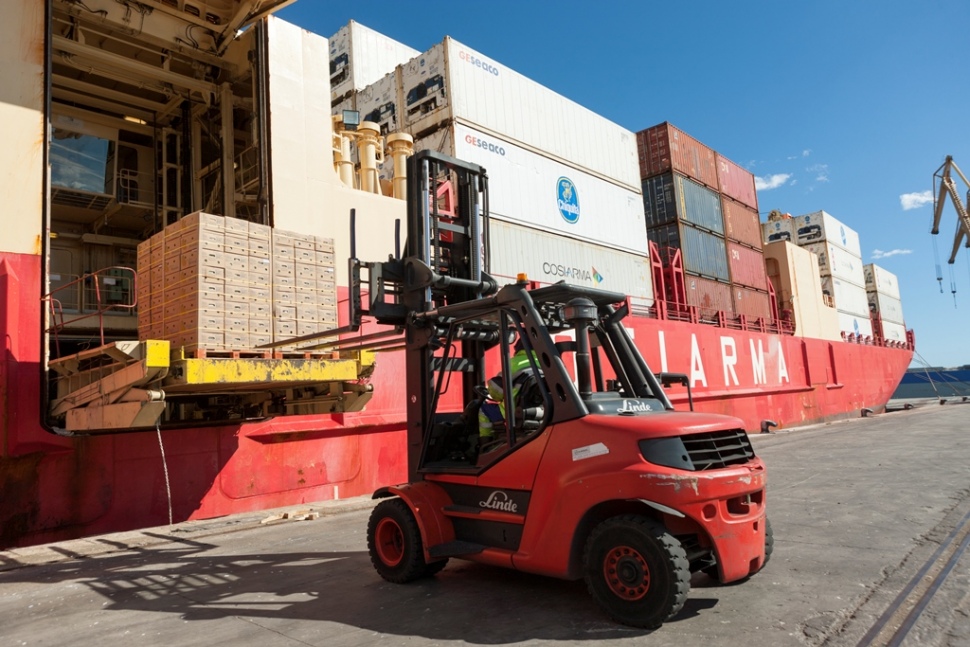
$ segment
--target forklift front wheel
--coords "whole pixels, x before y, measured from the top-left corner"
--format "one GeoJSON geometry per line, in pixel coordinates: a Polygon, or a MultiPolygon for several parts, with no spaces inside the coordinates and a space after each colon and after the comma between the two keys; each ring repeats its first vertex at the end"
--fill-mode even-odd
{"type": "Polygon", "coordinates": [[[685,551],[679,542],[660,525],[645,517],[628,515],[608,519],[594,529],[587,542],[584,556],[585,578],[591,595],[614,620],[627,625],[644,628],[657,628],[666,620],[677,614],[685,603],[689,590],[690,573],[685,551]]]}
{"type": "Polygon", "coordinates": [[[424,561],[422,540],[417,523],[408,505],[401,499],[395,498],[382,501],[377,505],[371,515],[368,525],[368,547],[372,563],[380,576],[393,583],[404,583],[435,574],[445,566],[447,559],[428,563],[424,561]]]}

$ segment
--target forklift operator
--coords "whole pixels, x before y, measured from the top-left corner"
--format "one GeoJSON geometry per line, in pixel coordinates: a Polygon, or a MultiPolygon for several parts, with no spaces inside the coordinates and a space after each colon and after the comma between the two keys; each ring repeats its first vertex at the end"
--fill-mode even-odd
{"type": "MultiPolygon", "coordinates": [[[[496,426],[504,422],[506,402],[503,375],[500,373],[487,381],[486,386],[490,400],[482,403],[479,412],[479,432],[481,445],[495,440],[496,426]]],[[[533,373],[532,365],[520,338],[514,346],[515,354],[509,359],[509,368],[511,372],[512,398],[513,406],[520,394],[522,386],[533,373]]],[[[532,358],[537,361],[535,351],[532,358]]]]}

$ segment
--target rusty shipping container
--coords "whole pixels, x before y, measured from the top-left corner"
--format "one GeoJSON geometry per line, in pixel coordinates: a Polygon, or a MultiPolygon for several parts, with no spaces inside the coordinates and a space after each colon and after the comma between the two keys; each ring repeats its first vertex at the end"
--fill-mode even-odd
{"type": "Polygon", "coordinates": [[[727,241],[726,246],[729,268],[732,283],[760,290],[767,290],[767,278],[763,254],[762,250],[755,250],[732,241],[727,241]]]}
{"type": "Polygon", "coordinates": [[[735,241],[758,250],[762,250],[762,230],[758,212],[726,196],[721,195],[721,207],[724,223],[724,232],[727,239],[735,241]]]}
{"type": "Polygon", "coordinates": [[[713,319],[719,311],[723,311],[727,317],[735,317],[733,293],[730,284],[695,276],[687,276],[685,281],[686,285],[686,296],[688,304],[698,308],[700,316],[705,319],[713,319]]]}
{"type": "Polygon", "coordinates": [[[663,225],[680,220],[721,235],[724,235],[724,223],[721,211],[721,202],[716,192],[677,173],[667,173],[656,177],[643,180],[642,189],[645,215],[648,227],[663,225]]]}
{"type": "Polygon", "coordinates": [[[639,132],[636,135],[641,178],[647,178],[671,171],[675,171],[692,178],[714,189],[718,187],[716,159],[714,151],[669,123],[665,122],[639,132]]]}
{"type": "Polygon", "coordinates": [[[730,281],[725,240],[718,236],[694,227],[687,223],[681,221],[657,227],[648,228],[647,233],[648,240],[654,242],[661,248],[672,248],[681,250],[684,269],[687,273],[721,280],[725,282],[730,281]]]}
{"type": "Polygon", "coordinates": [[[770,297],[768,293],[760,290],[756,290],[738,285],[733,285],[734,307],[737,315],[744,315],[749,319],[763,319],[767,321],[771,319],[771,310],[770,297]]]}
{"type": "Polygon", "coordinates": [[[718,189],[720,193],[729,197],[757,211],[758,207],[754,178],[753,174],[720,154],[716,152],[718,189]]]}

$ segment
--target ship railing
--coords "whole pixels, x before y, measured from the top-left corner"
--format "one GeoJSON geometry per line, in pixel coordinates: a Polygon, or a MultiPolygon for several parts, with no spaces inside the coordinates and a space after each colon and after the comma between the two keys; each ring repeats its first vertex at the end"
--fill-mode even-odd
{"type": "Polygon", "coordinates": [[[104,316],[109,313],[116,316],[137,316],[136,271],[130,267],[112,266],[79,276],[73,275],[56,275],[59,285],[42,297],[42,301],[47,303],[50,324],[46,331],[54,338],[56,348],[59,354],[59,333],[81,321],[97,318],[100,343],[104,346],[104,316]]]}

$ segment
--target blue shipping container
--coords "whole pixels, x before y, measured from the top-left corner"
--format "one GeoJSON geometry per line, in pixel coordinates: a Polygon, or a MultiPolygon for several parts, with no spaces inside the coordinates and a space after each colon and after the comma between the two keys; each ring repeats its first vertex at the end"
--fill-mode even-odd
{"type": "Polygon", "coordinates": [[[685,272],[692,274],[726,281],[730,280],[726,243],[723,238],[697,228],[687,223],[681,222],[648,228],[647,233],[648,240],[656,243],[660,248],[669,247],[681,250],[685,272]]]}
{"type": "Polygon", "coordinates": [[[680,220],[723,236],[724,232],[724,222],[719,194],[702,185],[676,173],[668,173],[643,180],[642,190],[647,227],[654,227],[668,224],[680,220]]]}

